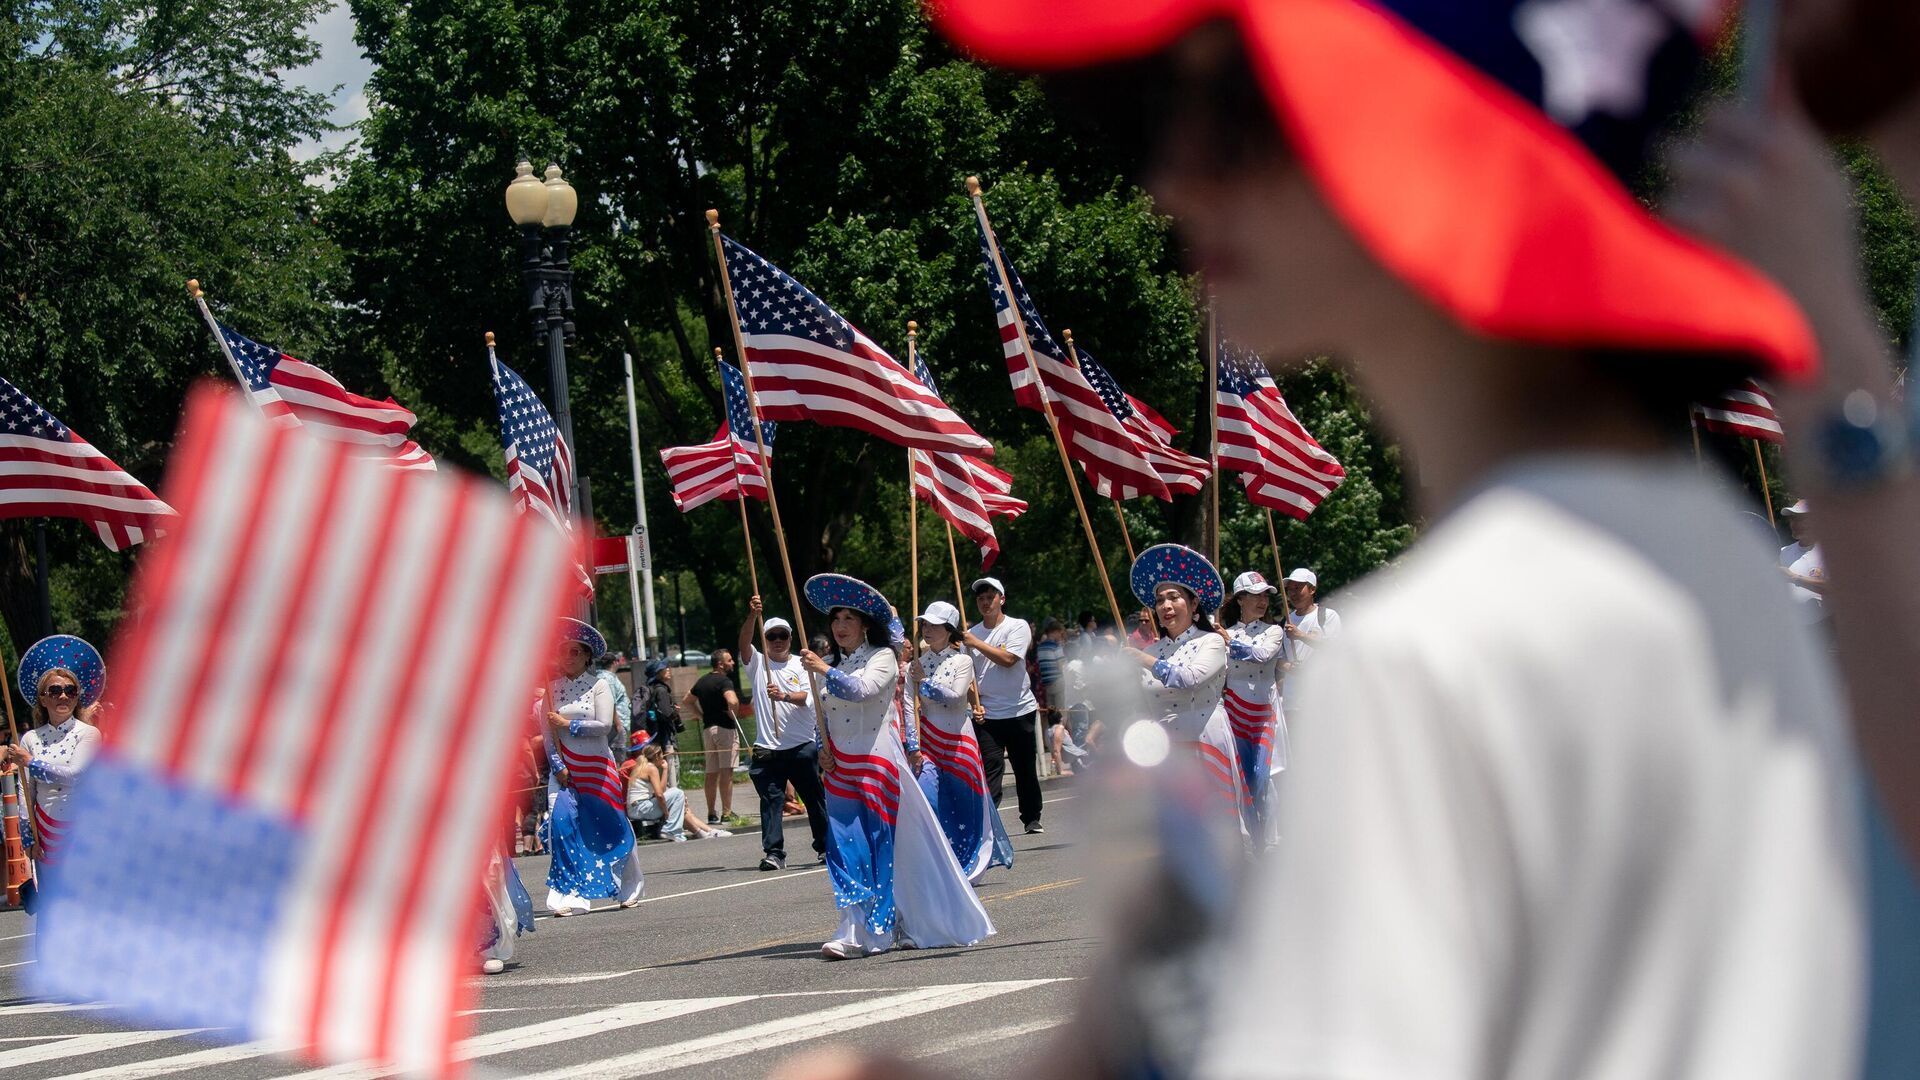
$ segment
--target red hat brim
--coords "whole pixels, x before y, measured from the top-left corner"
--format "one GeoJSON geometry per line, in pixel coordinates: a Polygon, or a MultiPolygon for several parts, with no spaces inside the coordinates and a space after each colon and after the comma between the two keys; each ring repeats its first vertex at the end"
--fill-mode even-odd
{"type": "Polygon", "coordinates": [[[1746,264],[1657,220],[1575,137],[1522,98],[1391,14],[1357,0],[1053,0],[948,0],[930,7],[934,20],[960,47],[988,62],[1042,71],[1126,59],[1159,50],[1210,17],[1232,18],[1287,138],[1332,209],[1381,263],[1463,326],[1488,336],[1553,345],[1730,354],[1749,358],[1776,379],[1803,377],[1817,366],[1817,348],[1803,315],[1783,290],[1746,264]]]}

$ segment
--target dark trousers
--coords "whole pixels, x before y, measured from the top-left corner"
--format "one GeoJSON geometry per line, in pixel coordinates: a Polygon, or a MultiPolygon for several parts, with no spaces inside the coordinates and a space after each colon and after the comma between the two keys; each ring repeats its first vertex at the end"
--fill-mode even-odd
{"type": "Polygon", "coordinates": [[[975,722],[974,729],[981,753],[987,786],[997,808],[1002,798],[1004,774],[1008,756],[1012,759],[1020,818],[1025,826],[1041,820],[1042,800],[1037,768],[1036,713],[1029,713],[1007,718],[991,718],[975,722]]]}
{"type": "Polygon", "coordinates": [[[817,759],[817,743],[809,742],[793,749],[771,750],[756,746],[751,753],[749,777],[759,795],[763,853],[785,858],[783,818],[786,786],[790,783],[805,808],[812,837],[812,848],[817,853],[825,853],[827,831],[824,798],[817,759]]]}

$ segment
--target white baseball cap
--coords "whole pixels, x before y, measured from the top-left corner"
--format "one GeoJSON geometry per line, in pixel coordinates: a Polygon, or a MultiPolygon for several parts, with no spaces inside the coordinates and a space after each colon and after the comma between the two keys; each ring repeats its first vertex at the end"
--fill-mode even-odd
{"type": "Polygon", "coordinates": [[[946,626],[956,631],[962,626],[961,613],[955,605],[942,601],[932,601],[920,616],[920,622],[930,622],[946,626]]]}
{"type": "Polygon", "coordinates": [[[1795,516],[1806,515],[1810,513],[1810,507],[1805,499],[1800,499],[1791,505],[1784,508],[1779,512],[1783,515],[1791,515],[1795,516]]]}
{"type": "Polygon", "coordinates": [[[984,587],[989,587],[998,592],[1004,597],[1007,592],[999,578],[990,576],[977,579],[972,583],[971,591],[976,594],[984,587]]]}
{"type": "Polygon", "coordinates": [[[765,632],[770,633],[777,629],[782,629],[787,630],[791,635],[792,631],[792,625],[786,620],[779,617],[773,617],[765,620],[764,628],[765,632]]]}
{"type": "Polygon", "coordinates": [[[1298,567],[1288,574],[1285,580],[1308,585],[1317,589],[1317,577],[1311,569],[1304,567],[1298,567]]]}
{"type": "Polygon", "coordinates": [[[1271,593],[1279,591],[1276,587],[1270,583],[1257,571],[1250,570],[1242,573],[1235,578],[1232,585],[1231,594],[1236,595],[1244,593],[1271,593]]]}

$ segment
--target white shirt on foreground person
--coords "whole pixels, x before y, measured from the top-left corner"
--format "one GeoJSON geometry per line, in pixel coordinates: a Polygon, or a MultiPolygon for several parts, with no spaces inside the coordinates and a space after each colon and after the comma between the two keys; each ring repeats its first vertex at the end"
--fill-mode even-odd
{"type": "Polygon", "coordinates": [[[1277,1077],[1634,1077],[1847,1078],[1856,1074],[1866,980],[1855,766],[1827,658],[1795,618],[1773,554],[1738,518],[1738,508],[1684,459],[1625,465],[1616,459],[1558,457],[1511,467],[1437,525],[1384,584],[1353,590],[1345,629],[1294,687],[1314,721],[1296,732],[1278,817],[1297,823],[1252,881],[1234,926],[1198,1074],[1210,1080],[1277,1077]]]}

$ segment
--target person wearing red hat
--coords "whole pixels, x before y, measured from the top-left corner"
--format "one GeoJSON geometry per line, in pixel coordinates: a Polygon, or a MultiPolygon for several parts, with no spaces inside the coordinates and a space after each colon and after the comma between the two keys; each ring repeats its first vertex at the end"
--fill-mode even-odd
{"type": "Polygon", "coordinates": [[[1846,1077],[1861,1045],[1864,921],[1856,774],[1830,661],[1793,617],[1785,583],[1722,478],[1699,471],[1683,450],[1688,406],[1748,377],[1809,378],[1818,363],[1812,330],[1784,291],[1749,265],[1652,217],[1632,191],[1662,125],[1684,105],[1724,4],[1670,0],[947,0],[930,11],[961,48],[983,60],[1036,69],[1098,67],[1052,84],[1112,130],[1144,135],[1147,187],[1205,277],[1221,322],[1271,360],[1328,353],[1343,364],[1405,455],[1429,529],[1384,577],[1350,587],[1343,626],[1288,694],[1302,705],[1281,819],[1336,827],[1290,829],[1217,939],[1211,999],[1180,1015],[1142,989],[1166,969],[1165,923],[1116,944],[1118,977],[1100,979],[1060,1075],[1555,1077],[1591,1076],[1846,1077]]]}

